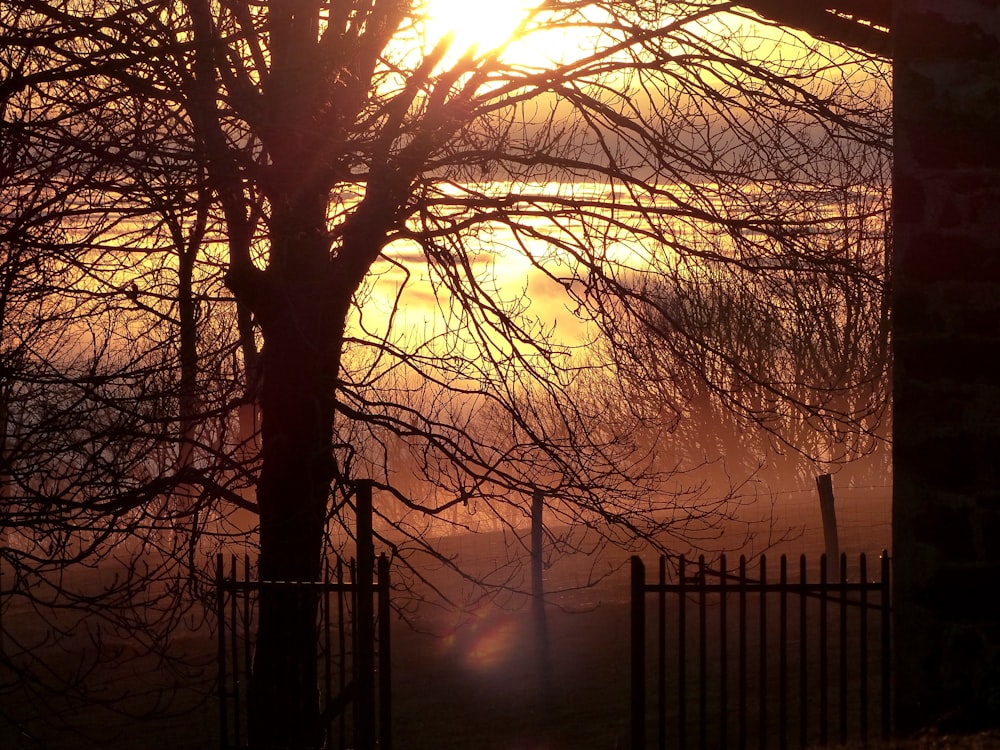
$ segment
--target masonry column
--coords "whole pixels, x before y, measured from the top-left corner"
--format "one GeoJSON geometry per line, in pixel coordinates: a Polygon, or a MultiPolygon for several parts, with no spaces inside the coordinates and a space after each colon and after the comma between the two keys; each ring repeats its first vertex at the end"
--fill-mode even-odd
{"type": "Polygon", "coordinates": [[[894,261],[894,466],[893,545],[895,582],[896,728],[902,734],[933,725],[950,730],[1000,726],[1000,400],[1000,160],[1000,2],[996,0],[907,0],[894,3],[895,74],[894,261]]]}

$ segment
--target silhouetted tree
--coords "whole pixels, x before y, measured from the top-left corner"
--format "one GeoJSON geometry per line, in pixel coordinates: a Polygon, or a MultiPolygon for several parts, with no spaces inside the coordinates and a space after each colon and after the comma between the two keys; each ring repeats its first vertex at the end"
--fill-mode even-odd
{"type": "Polygon", "coordinates": [[[859,181],[855,203],[830,210],[799,236],[782,238],[780,254],[767,259],[759,251],[752,265],[740,260],[737,251],[702,259],[696,269],[669,268],[635,292],[649,308],[636,325],[608,324],[606,359],[613,361],[632,402],[662,416],[676,442],[687,441],[688,453],[727,461],[730,470],[741,474],[767,467],[761,475],[788,487],[872,453],[888,438],[889,364],[886,280],[889,195],[884,167],[876,167],[859,181]]]}

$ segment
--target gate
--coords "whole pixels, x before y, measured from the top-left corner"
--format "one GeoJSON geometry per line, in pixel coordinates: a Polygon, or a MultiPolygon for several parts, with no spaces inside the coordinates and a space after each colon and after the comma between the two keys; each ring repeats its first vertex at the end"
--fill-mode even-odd
{"type": "Polygon", "coordinates": [[[695,565],[681,557],[669,582],[665,558],[660,557],[657,581],[647,583],[644,563],[637,556],[631,560],[631,749],[672,748],[776,748],[825,746],[832,741],[858,741],[865,746],[873,733],[887,738],[891,730],[889,556],[882,552],[879,581],[870,581],[865,554],[850,570],[846,555],[840,555],[838,576],[830,581],[825,554],[811,570],[804,555],[799,560],[797,581],[790,578],[786,556],[780,557],[777,581],[768,580],[766,556],[761,556],[756,580],[748,577],[745,557],[731,573],[722,555],[717,569],[707,567],[702,556],[695,565]]]}
{"type": "Polygon", "coordinates": [[[322,750],[392,750],[391,719],[390,582],[388,558],[383,554],[375,561],[372,525],[372,488],[369,482],[358,482],[356,489],[356,529],[357,563],[344,564],[339,560],[334,571],[327,567],[323,582],[252,581],[248,556],[243,559],[242,580],[238,576],[236,556],[232,556],[228,575],[221,553],[216,562],[218,641],[219,738],[221,750],[236,750],[247,747],[247,696],[251,673],[257,596],[263,589],[271,587],[311,592],[318,600],[317,676],[326,741],[322,750]]]}
{"type": "Polygon", "coordinates": [[[244,558],[240,572],[234,555],[226,573],[223,556],[217,558],[217,578],[219,733],[221,750],[233,750],[247,747],[247,694],[251,674],[257,594],[268,587],[311,591],[319,600],[318,676],[321,702],[320,710],[325,722],[326,750],[391,748],[391,677],[389,623],[389,565],[385,555],[379,557],[377,582],[358,576],[358,566],[339,563],[321,582],[280,582],[251,580],[249,558],[244,558]]]}

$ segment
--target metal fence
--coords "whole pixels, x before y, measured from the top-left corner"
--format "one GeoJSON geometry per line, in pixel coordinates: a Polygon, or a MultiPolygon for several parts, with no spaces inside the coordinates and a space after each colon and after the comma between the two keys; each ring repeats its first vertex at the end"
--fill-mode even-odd
{"type": "Polygon", "coordinates": [[[777,580],[768,579],[767,557],[761,555],[756,578],[748,576],[745,558],[730,572],[724,555],[715,567],[678,558],[668,581],[666,559],[660,558],[657,580],[647,583],[644,563],[636,556],[631,560],[631,733],[633,750],[676,748],[776,748],[824,746],[831,742],[867,744],[871,736],[887,737],[891,729],[890,678],[891,657],[889,556],[882,553],[879,580],[871,580],[865,555],[850,567],[846,555],[840,555],[838,573],[831,581],[824,554],[816,567],[800,556],[797,572],[790,573],[785,555],[779,561],[777,580]]]}

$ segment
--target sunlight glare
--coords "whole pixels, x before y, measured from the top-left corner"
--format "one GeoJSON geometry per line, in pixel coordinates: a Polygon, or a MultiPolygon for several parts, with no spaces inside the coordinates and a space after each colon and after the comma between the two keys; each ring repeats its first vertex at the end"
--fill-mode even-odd
{"type": "Polygon", "coordinates": [[[473,2],[466,0],[427,0],[425,25],[428,44],[434,45],[447,34],[454,34],[454,48],[463,52],[473,46],[480,54],[504,47],[515,38],[518,27],[531,12],[529,4],[524,0],[493,0],[487,3],[473,2]]]}
{"type": "Polygon", "coordinates": [[[520,631],[516,619],[508,614],[482,608],[474,613],[474,618],[453,631],[442,640],[442,646],[445,652],[450,652],[469,670],[479,673],[488,673],[503,666],[507,661],[517,655],[523,647],[524,634],[520,631]]]}

